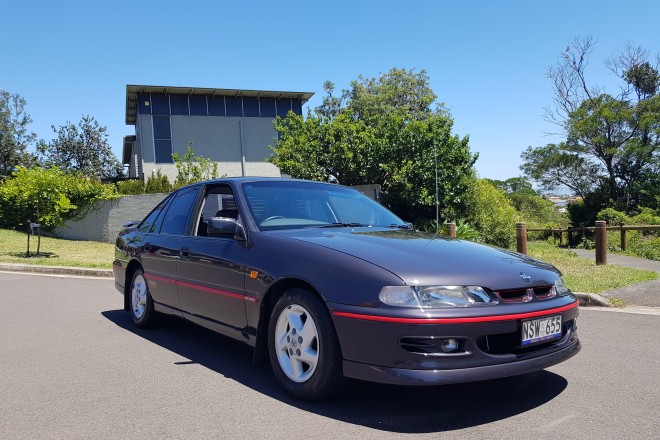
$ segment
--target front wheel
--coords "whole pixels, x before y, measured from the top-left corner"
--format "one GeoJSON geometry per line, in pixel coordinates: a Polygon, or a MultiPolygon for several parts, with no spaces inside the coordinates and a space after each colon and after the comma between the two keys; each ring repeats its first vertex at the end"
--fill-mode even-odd
{"type": "Polygon", "coordinates": [[[133,275],[130,286],[130,310],[133,321],[138,327],[145,328],[150,326],[155,322],[156,315],[146,279],[142,269],[136,269],[133,275]]]}
{"type": "Polygon", "coordinates": [[[311,401],[325,398],[342,390],[346,380],[342,374],[342,357],[338,341],[326,307],[318,297],[307,290],[295,288],[287,290],[274,306],[271,314],[268,333],[270,362],[276,377],[282,386],[290,393],[302,399],[311,401]]]}

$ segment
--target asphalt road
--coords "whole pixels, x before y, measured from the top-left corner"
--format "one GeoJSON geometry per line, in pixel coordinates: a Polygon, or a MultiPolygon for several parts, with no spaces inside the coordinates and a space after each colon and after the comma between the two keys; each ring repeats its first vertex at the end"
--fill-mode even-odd
{"type": "Polygon", "coordinates": [[[362,439],[413,438],[491,439],[656,439],[660,430],[660,315],[582,309],[578,327],[584,348],[578,356],[549,370],[521,377],[471,384],[419,389],[354,382],[346,393],[334,400],[313,404],[295,401],[279,389],[268,367],[253,367],[250,348],[184,322],[170,319],[162,327],[146,331],[134,329],[111,280],[0,273],[0,438],[5,439],[297,439],[357,438],[362,439]]]}

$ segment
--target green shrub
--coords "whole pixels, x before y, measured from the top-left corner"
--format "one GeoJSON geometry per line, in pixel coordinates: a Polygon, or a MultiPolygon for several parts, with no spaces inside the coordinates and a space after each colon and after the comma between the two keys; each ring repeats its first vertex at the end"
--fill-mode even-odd
{"type": "Polygon", "coordinates": [[[145,193],[151,194],[156,193],[168,193],[172,191],[173,187],[166,175],[163,175],[159,168],[156,173],[149,176],[146,182],[145,187],[145,193]]]}
{"type": "Polygon", "coordinates": [[[474,241],[479,241],[480,235],[478,230],[464,221],[458,221],[456,225],[456,238],[465,240],[474,241]]]}
{"type": "Polygon", "coordinates": [[[660,237],[654,236],[649,236],[642,231],[628,231],[627,236],[627,247],[624,254],[660,261],[660,237]]]}
{"type": "Polygon", "coordinates": [[[631,220],[633,225],[660,225],[660,216],[657,211],[649,208],[642,207],[639,214],[634,216],[631,220]]]}
{"type": "Polygon", "coordinates": [[[171,154],[178,173],[174,183],[174,187],[178,188],[185,185],[205,180],[214,179],[218,177],[218,164],[210,159],[200,156],[195,156],[192,147],[192,141],[188,146],[187,151],[183,156],[179,153],[171,154]]]}
{"type": "Polygon", "coordinates": [[[118,192],[125,195],[129,195],[144,194],[145,192],[145,183],[141,180],[126,180],[117,182],[118,192]]]}
{"type": "Polygon", "coordinates": [[[19,167],[9,178],[0,183],[0,227],[12,229],[26,229],[27,219],[41,224],[43,229],[48,230],[64,223],[67,219],[80,218],[99,201],[115,198],[117,194],[113,185],[104,185],[99,181],[93,180],[78,173],[74,174],[67,174],[56,168],[45,169],[38,167],[27,169],[19,167]]]}
{"type": "Polygon", "coordinates": [[[479,232],[482,242],[505,248],[509,248],[515,243],[516,223],[519,219],[519,215],[503,191],[499,189],[485,179],[474,179],[469,182],[470,187],[468,215],[465,221],[473,226],[479,232]]]}
{"type": "Polygon", "coordinates": [[[631,220],[629,216],[622,212],[616,210],[612,208],[607,208],[600,211],[597,215],[597,220],[602,220],[606,221],[608,226],[617,226],[621,223],[627,224],[631,224],[631,220]]]}

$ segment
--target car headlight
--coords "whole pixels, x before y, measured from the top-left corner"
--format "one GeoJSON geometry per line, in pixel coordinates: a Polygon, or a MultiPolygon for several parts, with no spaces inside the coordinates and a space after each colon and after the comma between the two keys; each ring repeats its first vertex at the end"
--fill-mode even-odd
{"type": "Polygon", "coordinates": [[[498,303],[498,299],[481,287],[477,286],[425,286],[421,287],[403,286],[386,286],[381,289],[379,296],[380,301],[387,305],[399,307],[434,308],[465,307],[493,305],[498,303]]]}
{"type": "Polygon", "coordinates": [[[556,291],[558,296],[564,296],[570,294],[571,292],[567,287],[562,277],[559,277],[554,283],[554,287],[556,291]]]}

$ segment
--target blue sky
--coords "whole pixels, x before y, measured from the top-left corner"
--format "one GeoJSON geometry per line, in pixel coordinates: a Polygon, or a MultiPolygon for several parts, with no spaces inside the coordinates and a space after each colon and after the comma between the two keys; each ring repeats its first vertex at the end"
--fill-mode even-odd
{"type": "Polygon", "coordinates": [[[30,129],[47,141],[55,137],[50,127],[78,121],[87,113],[109,128],[109,140],[116,155],[120,158],[123,135],[134,134],[133,126],[125,126],[125,85],[134,84],[301,91],[315,92],[308,106],[320,104],[323,81],[332,80],[340,90],[361,74],[371,78],[394,67],[428,71],[433,89],[454,117],[454,134],[469,135],[471,150],[480,154],[476,167],[480,176],[500,180],[519,175],[520,153],[528,146],[540,146],[560,139],[546,134],[556,129],[543,119],[544,107],[552,104],[552,87],[544,72],[576,36],[592,35],[597,41],[588,72],[593,84],[616,85],[616,81],[601,63],[631,42],[655,53],[660,52],[660,2],[652,1],[490,1],[297,1],[271,2],[249,1],[113,1],[109,2],[4,0],[1,9],[4,52],[0,66],[0,88],[25,97],[28,111],[34,121],[30,129]]]}

